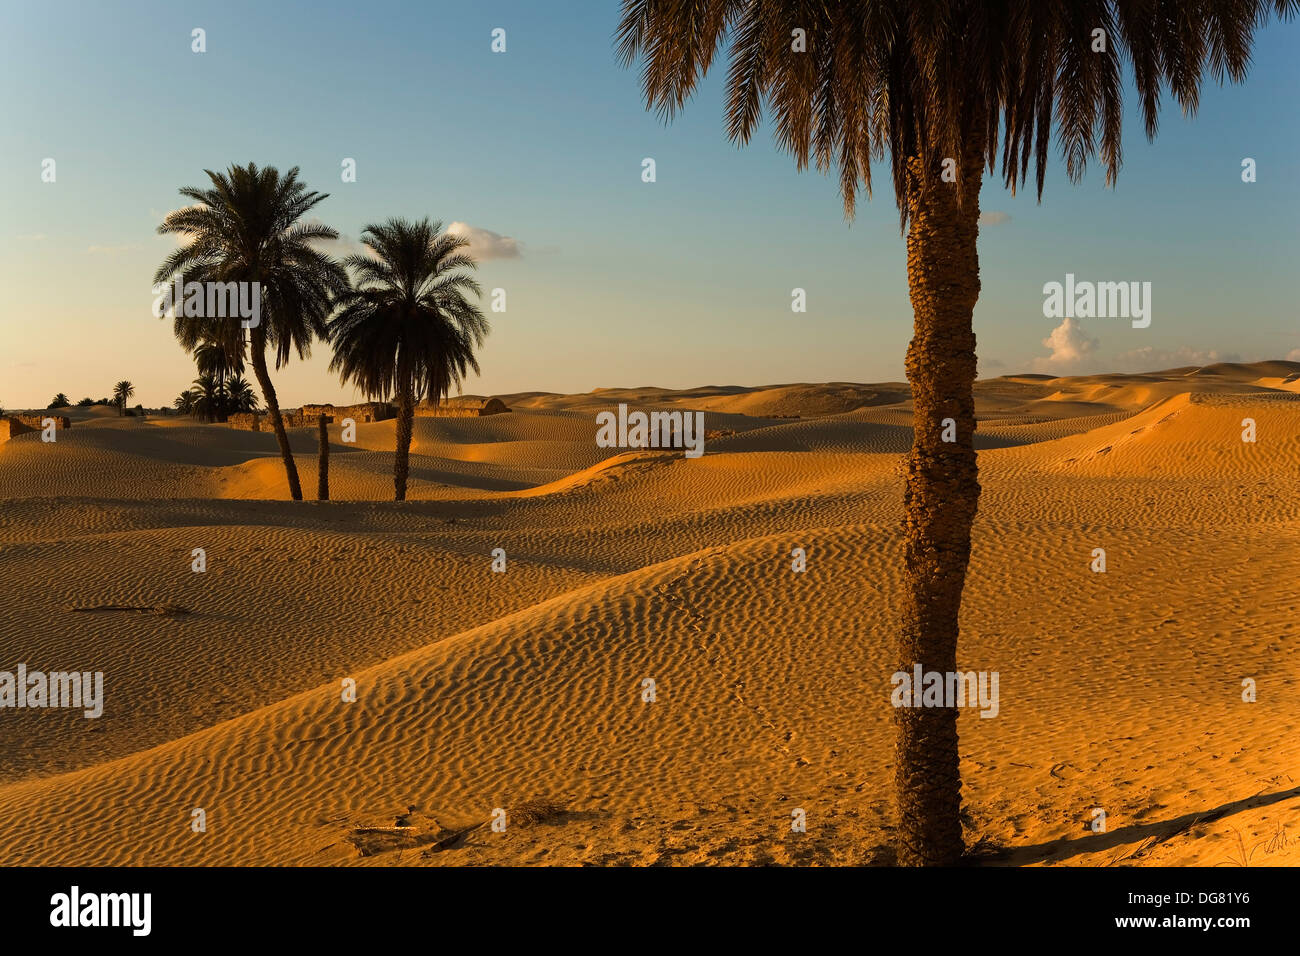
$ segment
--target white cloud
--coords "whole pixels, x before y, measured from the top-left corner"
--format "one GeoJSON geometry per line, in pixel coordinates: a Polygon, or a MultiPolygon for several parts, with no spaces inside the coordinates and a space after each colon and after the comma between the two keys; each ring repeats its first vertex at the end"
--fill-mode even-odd
{"type": "Polygon", "coordinates": [[[1074,318],[1066,317],[1042,342],[1043,346],[1051,350],[1051,355],[1034,359],[1034,366],[1037,371],[1054,371],[1075,367],[1081,364],[1086,357],[1095,351],[1099,343],[1096,339],[1089,337],[1074,318]]]}
{"type": "Polygon", "coordinates": [[[1286,358],[1287,361],[1300,362],[1300,348],[1296,348],[1287,353],[1286,358]]]}
{"type": "Polygon", "coordinates": [[[486,229],[471,226],[463,222],[456,221],[449,224],[446,231],[451,234],[464,236],[469,239],[468,253],[478,261],[519,258],[522,256],[522,244],[515,239],[486,229]]]}
{"type": "Polygon", "coordinates": [[[374,251],[354,237],[340,232],[337,240],[319,240],[310,244],[320,252],[325,253],[340,259],[353,255],[361,255],[376,258],[374,251]]]}
{"type": "Polygon", "coordinates": [[[37,242],[47,240],[47,235],[43,233],[34,233],[32,234],[21,234],[16,237],[18,240],[26,242],[37,242]]]}
{"type": "Polygon", "coordinates": [[[1012,218],[1010,214],[1002,211],[989,211],[982,212],[978,220],[978,224],[982,226],[992,226],[1001,225],[1010,222],[1012,218]]]}
{"type": "Polygon", "coordinates": [[[135,244],[102,245],[96,244],[88,247],[88,253],[93,254],[99,254],[114,255],[135,248],[135,244]]]}
{"type": "MultiPolygon", "coordinates": [[[[446,233],[463,236],[469,239],[468,251],[477,261],[522,257],[522,244],[513,238],[456,221],[446,227],[446,233]]],[[[312,244],[319,250],[339,258],[355,254],[374,257],[376,253],[358,239],[340,232],[338,240],[323,240],[312,244]]],[[[323,222],[313,217],[304,221],[317,226],[323,222]]]]}

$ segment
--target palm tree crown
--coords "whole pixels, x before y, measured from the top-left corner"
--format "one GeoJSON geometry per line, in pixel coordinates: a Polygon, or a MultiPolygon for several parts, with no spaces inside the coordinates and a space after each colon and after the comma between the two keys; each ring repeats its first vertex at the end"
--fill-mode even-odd
{"type": "Polygon", "coordinates": [[[617,36],[619,54],[627,64],[644,57],[642,79],[647,105],[668,119],[684,105],[727,37],[731,37],[727,92],[727,132],[733,141],[746,144],[759,124],[765,104],[774,114],[776,140],[804,169],[811,162],[825,172],[837,166],[846,214],[852,216],[860,183],[871,197],[871,162],[889,153],[901,225],[907,224],[906,179],[908,158],[919,157],[923,175],[934,175],[944,158],[977,154],[992,173],[1000,155],[1005,184],[1013,190],[1028,179],[1031,158],[1040,199],[1054,123],[1070,180],[1079,181],[1088,159],[1099,152],[1110,184],[1121,166],[1121,69],[1129,61],[1148,137],[1156,135],[1162,90],[1166,85],[1185,112],[1196,111],[1204,67],[1217,80],[1242,81],[1249,65],[1253,31],[1273,11],[1286,18],[1300,9],[1300,0],[1203,0],[1197,3],[1150,0],[1077,0],[1067,3],[1038,0],[889,0],[874,2],[809,3],[799,0],[700,0],[694,3],[625,0],[617,36]]]}
{"type": "Polygon", "coordinates": [[[237,413],[253,412],[258,410],[259,400],[251,383],[241,376],[237,375],[225,382],[226,395],[230,412],[237,413]]]}
{"type": "Polygon", "coordinates": [[[244,372],[244,363],[242,348],[232,352],[228,351],[225,345],[212,339],[202,339],[194,349],[194,357],[199,372],[225,378],[244,372]]]}
{"type": "Polygon", "coordinates": [[[216,421],[226,406],[226,386],[210,373],[202,373],[195,379],[190,391],[191,399],[189,407],[190,411],[206,422],[216,421]]]}
{"type": "MultiPolygon", "coordinates": [[[[153,277],[156,283],[166,283],[179,274],[195,282],[259,282],[261,289],[261,322],[251,330],[253,339],[261,338],[276,351],[276,368],[283,367],[295,350],[300,358],[308,357],[313,336],[323,336],[331,297],[347,285],[346,275],[333,259],[313,247],[312,243],[338,238],[337,232],[324,224],[299,220],[328,195],[308,190],[298,179],[298,167],[281,176],[276,168],[253,165],[230,167],[225,174],[206,170],[212,188],[184,187],[178,191],[194,203],[168,214],[156,231],[179,236],[185,243],[166,258],[153,277]]],[[[186,350],[194,350],[203,340],[223,344],[239,340],[239,322],[209,316],[187,317],[178,311],[174,320],[176,336],[186,350]]],[[[226,350],[242,359],[242,346],[226,350]]]]}
{"type": "Polygon", "coordinates": [[[415,224],[399,218],[365,228],[361,239],[376,255],[353,255],[344,260],[356,277],[356,286],[338,298],[338,311],[328,327],[335,354],[329,368],[360,388],[368,398],[387,398],[398,393],[405,371],[413,388],[413,397],[439,400],[462,381],[468,370],[479,371],[475,353],[490,329],[481,311],[468,300],[465,293],[482,294],[476,280],[460,270],[476,268],[474,260],[462,251],[469,243],[464,237],[442,232],[442,224],[425,219],[415,224]]]}

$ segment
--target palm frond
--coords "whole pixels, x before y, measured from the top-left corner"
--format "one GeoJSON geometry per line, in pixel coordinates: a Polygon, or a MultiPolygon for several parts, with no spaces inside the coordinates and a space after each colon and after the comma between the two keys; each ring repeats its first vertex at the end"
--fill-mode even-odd
{"type": "Polygon", "coordinates": [[[854,216],[858,188],[871,192],[871,161],[889,156],[901,226],[908,224],[906,194],[912,170],[927,181],[940,173],[945,158],[956,161],[958,201],[964,203],[971,171],[1000,169],[1012,192],[1032,178],[1041,199],[1054,132],[1068,178],[1078,181],[1091,158],[1099,156],[1110,186],[1122,164],[1122,64],[1129,62],[1148,138],[1156,135],[1162,91],[1168,90],[1186,113],[1196,112],[1203,75],[1240,82],[1249,64],[1254,31],[1270,16],[1291,19],[1300,9],[1300,0],[1073,0],[1067,4],[1032,0],[869,0],[829,3],[820,0],[624,0],[615,39],[618,58],[626,65],[638,64],[647,108],[670,121],[690,98],[720,50],[727,50],[725,125],[732,141],[747,143],[768,112],[778,146],[793,156],[797,168],[837,169],[845,216],[854,216]],[[796,28],[807,38],[804,51],[792,49],[796,28]],[[1098,29],[1105,39],[1105,50],[1092,48],[1098,29]]]}

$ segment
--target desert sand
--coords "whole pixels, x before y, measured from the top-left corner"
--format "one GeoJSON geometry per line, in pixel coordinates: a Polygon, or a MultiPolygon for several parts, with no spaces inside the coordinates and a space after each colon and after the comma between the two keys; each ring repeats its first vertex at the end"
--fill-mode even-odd
{"type": "MultiPolygon", "coordinates": [[[[0,445],[0,668],[104,671],[104,715],[8,709],[0,755],[0,864],[357,865],[891,863],[893,730],[889,683],[902,574],[900,458],[911,443],[908,386],[837,384],[501,395],[513,412],[484,418],[416,419],[408,503],[392,503],[393,421],[359,425],[355,445],[331,431],[331,502],[290,502],[273,436],[175,418],[123,419],[104,409],[68,409],[74,425],[51,445],[28,433],[0,445]],[[594,416],[623,402],[640,409],[702,409],[713,438],[702,456],[597,448],[594,416]],[[806,549],[807,572],[792,572],[792,548],[806,549]],[[192,549],[206,549],[207,572],[191,571],[192,549]],[[807,833],[791,832],[793,809],[806,811],[807,833]],[[206,833],[192,831],[193,809],[206,811],[206,833]],[[491,571],[495,548],[506,551],[506,572],[491,571]],[[494,809],[506,810],[506,831],[491,830],[494,809]],[[343,679],[356,680],[357,701],[343,700],[343,679]],[[643,679],[655,680],[656,700],[642,702],[643,679]]],[[[1300,865],[1300,363],[1266,362],[1087,377],[1007,376],[976,385],[982,497],[963,611],[960,666],[1001,673],[998,717],[960,716],[967,842],[985,865],[1300,865]],[[1106,574],[1089,569],[1096,547],[1107,551],[1106,574]],[[1106,833],[1092,832],[1093,807],[1106,811],[1106,833]],[[1242,442],[1242,419],[1256,421],[1257,441],[1242,442]],[[1242,701],[1246,677],[1257,681],[1258,701],[1242,701]]],[[[315,430],[291,431],[305,494],[316,493],[315,430]]]]}

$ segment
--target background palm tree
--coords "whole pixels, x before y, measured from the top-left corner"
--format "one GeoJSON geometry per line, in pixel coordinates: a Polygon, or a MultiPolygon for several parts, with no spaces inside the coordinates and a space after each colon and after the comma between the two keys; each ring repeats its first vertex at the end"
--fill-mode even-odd
{"type": "Polygon", "coordinates": [[[226,407],[226,386],[211,374],[201,374],[194,382],[190,390],[191,400],[191,413],[204,422],[215,422],[218,414],[226,407]]]}
{"type": "MultiPolygon", "coordinates": [[[[980,489],[973,446],[976,361],[972,314],[980,289],[976,244],[981,178],[1001,161],[1003,181],[1013,191],[1028,179],[1031,158],[1040,200],[1054,126],[1070,180],[1079,181],[1088,159],[1099,152],[1110,185],[1121,162],[1121,66],[1130,62],[1148,137],[1155,137],[1161,91],[1167,85],[1185,112],[1195,111],[1204,68],[1217,79],[1244,80],[1255,28],[1273,11],[1287,18],[1300,8],[1300,0],[1078,0],[1066,3],[1037,0],[878,0],[874,2],[811,3],[797,0],[624,0],[617,40],[625,64],[644,59],[642,83],[648,107],[669,119],[683,106],[723,45],[730,46],[726,126],[732,141],[747,143],[766,108],[773,112],[776,142],[793,155],[798,168],[837,169],[846,216],[852,216],[860,184],[871,194],[871,162],[888,156],[905,245],[915,332],[905,360],[914,406],[914,441],[908,458],[905,493],[906,581],[897,669],[955,672],[958,619],[980,489]],[[957,442],[941,441],[945,418],[956,421],[957,442]]],[[[896,788],[899,816],[899,860],[906,865],[954,863],[962,853],[957,713],[953,708],[901,708],[896,711],[896,788]]]]}
{"type": "MultiPolygon", "coordinates": [[[[223,343],[218,341],[206,339],[199,342],[194,349],[194,356],[197,368],[201,375],[208,375],[214,378],[219,386],[218,392],[221,399],[228,399],[232,398],[228,384],[233,377],[242,375],[244,364],[242,342],[233,350],[230,342],[223,343]]],[[[214,421],[225,422],[230,412],[240,410],[228,407],[229,402],[222,400],[215,411],[214,421]]]]}
{"type": "Polygon", "coordinates": [[[225,396],[229,413],[245,413],[257,411],[259,406],[259,400],[250,382],[241,376],[237,375],[225,383],[225,396]]]}
{"type": "Polygon", "coordinates": [[[128,381],[124,380],[118,383],[114,386],[113,395],[114,401],[119,409],[119,415],[123,415],[127,400],[134,395],[135,390],[133,384],[128,381]]]}
{"type": "Polygon", "coordinates": [[[51,409],[68,407],[70,404],[69,400],[65,394],[60,392],[53,398],[47,408],[51,409]]]}
{"type": "Polygon", "coordinates": [[[355,275],[356,285],[337,298],[337,313],[329,324],[329,337],[335,352],[329,370],[339,371],[342,382],[351,382],[370,398],[393,396],[397,411],[394,482],[396,501],[405,500],[415,402],[427,395],[434,403],[445,397],[453,385],[459,385],[468,370],[480,371],[474,353],[490,330],[486,318],[465,294],[481,295],[480,286],[463,270],[476,268],[474,260],[461,250],[469,244],[467,238],[443,232],[441,223],[425,219],[417,223],[396,219],[364,228],[361,239],[375,255],[350,255],[344,262],[355,275]]]}
{"type": "MultiPolygon", "coordinates": [[[[301,501],[302,491],[265,356],[268,347],[274,351],[277,370],[295,353],[306,359],[313,337],[323,337],[332,298],[348,288],[347,274],[337,262],[312,247],[314,241],[337,239],[338,232],[322,224],[300,220],[328,195],[308,190],[299,180],[297,166],[282,176],[273,166],[260,169],[253,164],[230,167],[224,174],[206,170],[212,188],[183,187],[179,192],[194,204],[169,213],[158,228],[160,234],[177,234],[186,243],[166,258],[153,277],[156,283],[168,283],[179,273],[186,281],[260,283],[260,322],[248,331],[247,351],[280,447],[291,498],[301,501]]],[[[203,341],[219,343],[229,355],[245,353],[240,321],[231,318],[185,317],[179,309],[174,319],[174,332],[184,348],[191,351],[203,341]]]]}
{"type": "Polygon", "coordinates": [[[174,400],[173,405],[180,414],[187,415],[194,414],[195,410],[196,397],[193,390],[185,390],[174,400]]]}

